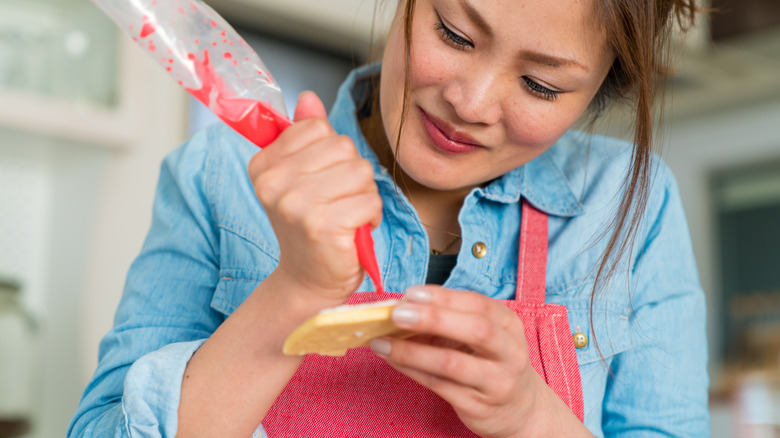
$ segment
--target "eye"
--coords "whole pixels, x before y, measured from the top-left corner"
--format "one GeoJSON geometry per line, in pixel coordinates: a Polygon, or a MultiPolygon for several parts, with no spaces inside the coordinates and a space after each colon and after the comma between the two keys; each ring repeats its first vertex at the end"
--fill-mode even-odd
{"type": "Polygon", "coordinates": [[[541,85],[533,80],[527,77],[522,77],[523,80],[528,88],[529,92],[533,95],[540,98],[545,100],[552,101],[556,100],[560,93],[559,91],[556,91],[541,85]]]}
{"type": "Polygon", "coordinates": [[[440,39],[446,43],[459,50],[465,50],[473,48],[473,44],[469,41],[451,30],[445,25],[441,19],[437,23],[435,27],[436,31],[440,32],[440,39]]]}

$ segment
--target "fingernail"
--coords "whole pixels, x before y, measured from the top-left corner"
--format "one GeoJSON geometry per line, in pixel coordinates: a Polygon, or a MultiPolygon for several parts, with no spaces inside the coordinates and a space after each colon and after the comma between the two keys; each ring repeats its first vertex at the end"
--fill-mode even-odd
{"type": "Polygon", "coordinates": [[[407,326],[411,325],[415,323],[419,320],[420,316],[419,312],[415,309],[408,306],[400,305],[393,309],[391,316],[393,322],[400,326],[407,326]]]}
{"type": "Polygon", "coordinates": [[[380,355],[387,356],[391,353],[391,342],[386,339],[380,338],[375,338],[370,341],[369,345],[372,350],[376,353],[380,355]]]}
{"type": "Polygon", "coordinates": [[[408,289],[404,295],[403,300],[421,303],[426,303],[430,302],[431,298],[430,292],[423,288],[419,287],[412,287],[408,289]]]}

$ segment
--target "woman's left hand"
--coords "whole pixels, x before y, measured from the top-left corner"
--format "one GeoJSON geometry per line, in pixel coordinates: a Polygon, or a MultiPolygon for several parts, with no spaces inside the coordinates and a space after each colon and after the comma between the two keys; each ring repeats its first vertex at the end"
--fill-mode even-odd
{"type": "Polygon", "coordinates": [[[409,289],[402,303],[392,312],[395,325],[421,333],[415,337],[404,339],[379,338],[372,341],[371,348],[396,369],[436,393],[453,406],[461,421],[473,432],[484,437],[500,437],[517,436],[539,421],[538,415],[547,392],[554,395],[531,365],[523,324],[517,315],[504,304],[477,293],[452,290],[436,286],[426,286],[409,289]]]}

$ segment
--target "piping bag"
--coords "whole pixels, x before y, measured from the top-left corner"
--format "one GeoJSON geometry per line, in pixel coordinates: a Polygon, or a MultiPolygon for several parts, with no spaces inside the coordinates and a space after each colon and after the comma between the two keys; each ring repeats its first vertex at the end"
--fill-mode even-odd
{"type": "MultiPolygon", "coordinates": [[[[200,0],[93,0],[115,23],[161,65],[178,83],[228,125],[260,148],[267,146],[291,123],[286,111],[281,90],[257,54],[221,16],[200,0]]],[[[356,230],[355,241],[359,261],[373,282],[378,292],[383,292],[370,226],[366,224],[356,230]]]]}

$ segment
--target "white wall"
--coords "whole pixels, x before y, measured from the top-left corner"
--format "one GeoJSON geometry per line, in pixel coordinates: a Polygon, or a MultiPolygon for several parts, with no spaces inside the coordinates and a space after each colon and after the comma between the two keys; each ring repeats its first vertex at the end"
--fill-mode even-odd
{"type": "Polygon", "coordinates": [[[83,319],[81,323],[81,382],[85,385],[95,367],[99,340],[111,327],[114,313],[122,291],[127,270],[139,250],[150,225],[152,204],[161,162],[165,155],[184,141],[186,136],[187,103],[186,94],[149,56],[136,47],[125,43],[123,47],[125,59],[124,75],[135,84],[132,88],[137,95],[131,98],[139,100],[131,104],[135,119],[134,128],[136,135],[121,149],[112,151],[105,164],[103,177],[99,182],[93,228],[89,237],[86,257],[87,261],[83,297],[83,319]]]}
{"type": "Polygon", "coordinates": [[[36,408],[32,437],[45,438],[63,436],[85,386],[96,365],[98,341],[110,327],[129,264],[138,251],[150,223],[153,194],[162,157],[181,142],[186,134],[186,94],[140,49],[123,40],[119,47],[122,66],[119,81],[120,105],[114,111],[95,110],[13,93],[3,94],[3,104],[18,108],[18,117],[2,113],[0,132],[0,273],[22,281],[23,301],[37,321],[34,399],[36,408]]]}

